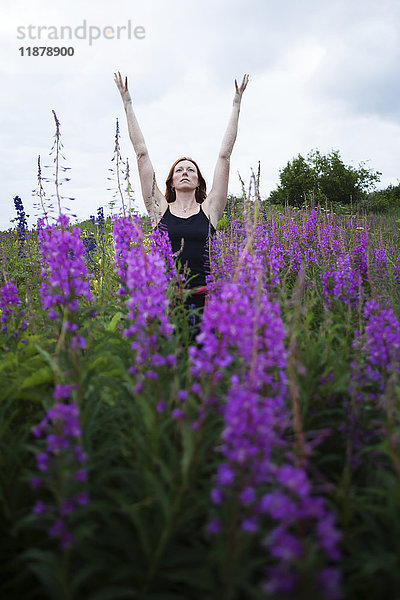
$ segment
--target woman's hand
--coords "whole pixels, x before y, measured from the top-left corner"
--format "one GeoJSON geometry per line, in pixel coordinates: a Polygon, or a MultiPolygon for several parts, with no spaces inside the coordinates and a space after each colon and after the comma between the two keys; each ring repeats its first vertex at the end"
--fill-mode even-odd
{"type": "Polygon", "coordinates": [[[119,91],[121,95],[124,105],[128,103],[133,102],[132,101],[128,88],[127,77],[125,77],[125,83],[119,71],[118,74],[114,73],[114,80],[119,91]]]}
{"type": "Polygon", "coordinates": [[[233,104],[238,104],[240,105],[243,93],[247,86],[248,81],[249,79],[249,75],[245,73],[241,84],[239,88],[236,79],[235,82],[235,88],[236,90],[233,102],[233,104]]]}

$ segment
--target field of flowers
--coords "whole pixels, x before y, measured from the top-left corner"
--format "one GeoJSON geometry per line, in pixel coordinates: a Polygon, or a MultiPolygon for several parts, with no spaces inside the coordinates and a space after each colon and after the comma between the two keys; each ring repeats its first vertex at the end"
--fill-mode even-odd
{"type": "Polygon", "coordinates": [[[397,221],[352,213],[342,217],[321,208],[277,209],[247,199],[232,201],[210,248],[211,270],[208,301],[200,324],[185,302],[190,284],[171,254],[168,239],[135,215],[104,219],[103,210],[76,228],[64,214],[53,223],[43,219],[31,231],[25,225],[22,203],[17,198],[18,228],[1,234],[0,365],[0,597],[6,600],[134,600],[358,599],[400,599],[400,328],[400,244],[397,221]]]}

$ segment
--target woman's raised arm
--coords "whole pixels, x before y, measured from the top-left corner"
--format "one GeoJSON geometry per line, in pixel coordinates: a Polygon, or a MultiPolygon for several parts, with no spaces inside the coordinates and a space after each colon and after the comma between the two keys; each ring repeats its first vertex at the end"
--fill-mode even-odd
{"type": "Polygon", "coordinates": [[[230,161],[230,157],[236,140],[241,101],[243,93],[246,88],[249,77],[246,73],[243,78],[241,85],[239,87],[235,79],[235,92],[232,111],[222,142],[214,173],[212,188],[204,203],[204,209],[209,213],[212,223],[215,225],[222,216],[227,201],[230,161]]]}
{"type": "Polygon", "coordinates": [[[143,199],[148,212],[154,222],[158,222],[168,206],[164,196],[159,189],[156,182],[154,170],[147,149],[144,138],[133,110],[132,99],[128,89],[127,76],[124,81],[119,71],[118,74],[114,73],[115,81],[122,98],[127,119],[129,135],[136,154],[143,199]]]}

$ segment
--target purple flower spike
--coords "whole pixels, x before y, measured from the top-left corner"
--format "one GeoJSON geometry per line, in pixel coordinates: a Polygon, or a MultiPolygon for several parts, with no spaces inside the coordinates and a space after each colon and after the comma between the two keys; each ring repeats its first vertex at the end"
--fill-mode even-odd
{"type": "MultiPolygon", "coordinates": [[[[241,529],[253,535],[261,532],[265,522],[275,521],[275,529],[265,538],[264,545],[274,566],[269,570],[264,589],[275,596],[284,593],[294,594],[297,583],[298,562],[309,548],[327,562],[338,560],[338,533],[333,515],[326,508],[323,499],[313,496],[307,472],[293,465],[293,450],[287,434],[293,427],[287,401],[285,332],[278,303],[270,300],[266,290],[264,250],[253,254],[244,252],[237,256],[237,267],[231,275],[214,282],[213,292],[205,309],[196,347],[189,348],[192,376],[200,382],[206,380],[210,392],[207,398],[200,396],[206,409],[216,405],[224,420],[219,451],[223,457],[214,478],[214,486],[210,494],[214,512],[223,510],[225,504],[236,505],[241,529]],[[221,402],[219,382],[228,374],[230,383],[225,396],[221,402]],[[304,544],[302,531],[307,531],[308,544],[304,544]]],[[[277,250],[268,266],[269,288],[276,283],[285,253],[277,250]]],[[[303,258],[299,247],[293,244],[289,259],[293,269],[300,271],[303,258]]],[[[317,224],[315,211],[305,224],[310,234],[317,224]]],[[[287,232],[289,242],[294,233],[298,237],[298,225],[291,222],[287,232]]],[[[220,532],[220,521],[209,523],[208,529],[220,532]]],[[[308,259],[315,262],[315,257],[309,252],[308,259]]]]}
{"type": "Polygon", "coordinates": [[[83,489],[87,480],[87,470],[83,465],[85,458],[81,445],[81,433],[79,409],[73,401],[65,405],[62,401],[69,398],[71,385],[57,385],[54,394],[56,402],[47,412],[41,422],[33,431],[36,437],[45,437],[46,452],[37,452],[36,457],[36,465],[42,476],[32,478],[31,485],[34,489],[42,489],[53,495],[53,504],[49,503],[46,505],[38,499],[33,510],[35,514],[49,513],[54,520],[53,524],[48,530],[48,535],[53,538],[59,538],[60,548],[65,548],[73,542],[73,536],[69,529],[69,523],[70,515],[74,514],[83,506],[87,505],[89,501],[89,495],[87,490],[83,489]],[[68,497],[62,496],[68,488],[68,497]]]}
{"type": "Polygon", "coordinates": [[[48,535],[51,537],[60,537],[64,534],[66,530],[65,528],[65,524],[63,520],[59,519],[53,525],[48,531],[48,535]]]}
{"type": "Polygon", "coordinates": [[[228,487],[232,485],[234,481],[235,476],[233,470],[229,465],[224,463],[219,465],[217,470],[216,481],[219,486],[224,487],[228,487]]]}
{"type": "Polygon", "coordinates": [[[76,503],[80,505],[81,506],[86,506],[89,502],[89,495],[87,491],[83,491],[76,495],[75,498],[76,503]]]}
{"type": "Polygon", "coordinates": [[[21,301],[19,297],[17,287],[11,282],[5,282],[0,288],[0,315],[1,331],[10,335],[15,339],[19,338],[20,331],[24,331],[27,327],[27,323],[24,318],[25,311],[21,307],[21,301]],[[10,320],[13,319],[14,325],[13,327],[14,331],[10,331],[10,320]]]}
{"type": "Polygon", "coordinates": [[[62,400],[70,397],[71,385],[56,385],[54,391],[53,396],[56,401],[62,400]]]}
{"type": "Polygon", "coordinates": [[[30,485],[32,489],[38,489],[42,484],[42,479],[38,477],[35,476],[30,479],[30,485]]]}
{"type": "Polygon", "coordinates": [[[215,518],[211,519],[207,526],[207,531],[211,534],[215,535],[220,533],[222,528],[219,519],[215,518]]]}
{"type": "Polygon", "coordinates": [[[75,509],[75,502],[70,499],[65,499],[62,503],[60,510],[60,515],[62,516],[66,516],[72,513],[75,509]]]}
{"type": "Polygon", "coordinates": [[[90,302],[92,298],[89,287],[88,279],[88,271],[84,261],[85,251],[84,245],[80,238],[80,229],[74,228],[71,233],[68,229],[69,218],[64,215],[60,215],[58,222],[61,228],[54,225],[39,229],[38,237],[42,258],[42,274],[43,282],[40,290],[43,309],[48,311],[49,318],[53,320],[58,318],[57,308],[67,306],[72,311],[76,311],[79,307],[79,299],[84,298],[90,302]]]}
{"type": "Polygon", "coordinates": [[[38,500],[35,504],[33,510],[34,513],[38,515],[40,515],[45,513],[48,511],[48,507],[42,501],[38,500]]]}
{"type": "Polygon", "coordinates": [[[81,349],[86,347],[86,340],[84,337],[80,336],[75,336],[71,338],[71,343],[70,345],[71,349],[81,348],[81,349]]]}
{"type": "Polygon", "coordinates": [[[321,571],[319,575],[319,581],[322,588],[324,592],[324,597],[328,600],[339,600],[343,597],[341,589],[341,578],[340,573],[338,569],[334,567],[327,567],[321,571]]]}
{"type": "Polygon", "coordinates": [[[75,480],[78,481],[83,482],[87,480],[87,469],[79,469],[74,475],[75,480]]]}
{"type": "Polygon", "coordinates": [[[245,519],[244,519],[241,524],[241,528],[244,532],[245,531],[253,533],[257,531],[258,529],[258,521],[256,517],[250,517],[245,519]]]}
{"type": "Polygon", "coordinates": [[[182,390],[184,389],[178,391],[177,396],[178,400],[182,401],[183,402],[187,400],[188,395],[186,391],[186,390],[182,390]]]}
{"type": "Polygon", "coordinates": [[[173,411],[172,409],[171,415],[173,418],[178,420],[184,418],[184,412],[180,409],[174,409],[173,411]]]}
{"type": "Polygon", "coordinates": [[[140,394],[147,380],[157,380],[159,376],[158,369],[167,365],[174,366],[175,356],[161,356],[159,349],[160,339],[169,338],[173,330],[167,314],[168,305],[167,290],[170,277],[170,269],[175,270],[170,243],[165,236],[158,232],[153,232],[150,238],[150,247],[144,244],[144,236],[139,218],[120,218],[114,220],[113,234],[115,242],[115,261],[117,273],[121,282],[120,292],[124,297],[128,312],[129,322],[122,335],[131,340],[131,347],[135,354],[135,362],[131,374],[141,373],[143,378],[135,383],[134,394],[140,394]]]}
{"type": "Polygon", "coordinates": [[[49,456],[45,453],[37,453],[36,458],[37,466],[40,471],[44,472],[48,471],[49,465],[49,456]]]}

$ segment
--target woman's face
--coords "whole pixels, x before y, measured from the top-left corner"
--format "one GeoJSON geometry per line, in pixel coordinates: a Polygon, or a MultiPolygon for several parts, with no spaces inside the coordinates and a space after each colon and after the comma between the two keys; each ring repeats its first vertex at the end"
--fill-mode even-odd
{"type": "Polygon", "coordinates": [[[198,179],[197,168],[191,161],[185,160],[179,162],[175,167],[173,175],[171,184],[176,190],[178,189],[183,191],[187,190],[196,189],[199,183],[198,179]]]}

